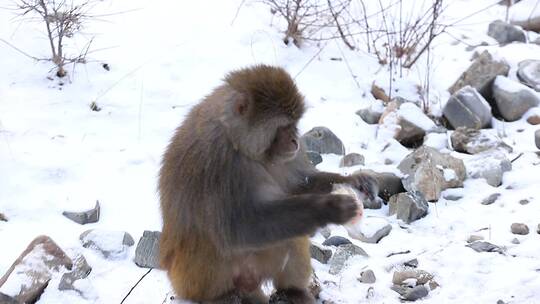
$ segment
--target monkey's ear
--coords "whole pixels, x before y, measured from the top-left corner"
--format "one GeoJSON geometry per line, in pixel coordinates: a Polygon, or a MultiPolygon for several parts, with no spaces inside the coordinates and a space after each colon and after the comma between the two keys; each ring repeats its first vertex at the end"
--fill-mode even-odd
{"type": "Polygon", "coordinates": [[[245,95],[241,94],[234,100],[234,104],[233,109],[235,114],[241,116],[245,116],[249,109],[249,103],[248,99],[245,95]]]}

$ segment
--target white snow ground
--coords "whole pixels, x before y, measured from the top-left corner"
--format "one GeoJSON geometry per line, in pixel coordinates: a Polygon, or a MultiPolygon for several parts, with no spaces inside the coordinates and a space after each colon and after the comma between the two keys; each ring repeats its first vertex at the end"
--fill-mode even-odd
{"type": "MultiPolygon", "coordinates": [[[[409,151],[386,138],[375,138],[376,128],[365,124],[354,112],[374,102],[369,92],[372,81],[387,88],[388,73],[378,65],[377,60],[363,52],[352,52],[334,42],[328,43],[320,53],[316,45],[308,45],[301,49],[283,44],[267,7],[247,0],[233,22],[240,1],[134,1],[103,1],[95,8],[98,14],[125,12],[102,17],[84,30],[88,37],[97,34],[92,49],[104,49],[90,55],[95,61],[69,70],[70,81],[61,86],[58,79],[49,80],[51,64],[31,60],[0,41],[0,211],[8,216],[10,222],[0,222],[0,274],[4,273],[33,238],[42,234],[49,235],[68,253],[82,252],[93,269],[88,279],[80,283],[86,299],[74,292],[57,291],[58,277],[54,278],[38,303],[118,303],[145,271],[132,262],[135,246],[125,259],[109,261],[80,245],[79,234],[88,229],[96,228],[128,231],[137,241],[144,230],[159,230],[161,225],[156,190],[156,177],[161,155],[175,127],[180,123],[190,107],[216,86],[226,71],[256,63],[283,65],[296,79],[310,107],[299,127],[304,132],[317,125],[327,126],[342,139],[348,152],[358,152],[366,157],[366,168],[398,172],[395,166],[409,151]],[[96,200],[101,201],[102,213],[99,223],[81,226],[61,216],[64,210],[76,211],[93,208],[96,200]],[[102,109],[101,113],[90,111],[89,105],[94,100],[102,109]],[[100,65],[106,61],[112,70],[106,72],[100,65]],[[331,57],[346,57],[346,61],[331,61],[331,57]],[[351,76],[347,63],[356,76],[358,86],[351,76]],[[385,166],[386,158],[395,162],[385,166]],[[381,153],[387,142],[393,143],[381,153]]],[[[533,128],[525,122],[526,114],[523,119],[510,123],[493,122],[495,127],[516,152],[525,154],[513,163],[513,170],[504,175],[503,185],[495,189],[482,180],[467,180],[463,189],[448,190],[463,195],[462,200],[431,203],[429,216],[405,226],[393,217],[387,217],[387,206],[380,210],[365,210],[365,215],[386,218],[394,228],[379,244],[356,243],[369,253],[370,258],[358,258],[339,276],[328,275],[326,266],[312,260],[320,280],[336,282],[324,286],[321,296],[339,303],[400,303],[398,294],[391,290],[392,266],[413,258],[419,258],[419,268],[432,272],[440,286],[420,303],[495,303],[500,299],[508,303],[540,303],[540,235],[535,232],[540,220],[540,160],[534,153],[533,128]],[[478,253],[464,246],[470,234],[482,234],[488,241],[508,248],[508,254],[478,253]],[[363,268],[372,268],[378,279],[372,286],[359,283],[357,278],[363,268]],[[517,236],[509,233],[512,222],[526,223],[532,231],[527,236],[517,236]],[[486,207],[478,202],[495,191],[503,194],[495,204],[486,207]],[[406,250],[412,253],[385,258],[390,253],[406,250]],[[373,286],[373,297],[366,299],[367,289],[373,286]],[[519,205],[520,199],[530,199],[529,205],[519,205]],[[516,245],[510,242],[517,237],[521,243],[516,245]]],[[[466,45],[487,41],[491,44],[478,50],[488,49],[495,57],[507,60],[514,69],[522,59],[540,59],[540,45],[515,44],[499,47],[486,35],[488,22],[505,17],[505,10],[499,6],[492,6],[456,24],[451,35],[443,35],[434,45],[431,86],[434,113],[440,112],[448,96],[447,89],[468,65],[472,52],[465,51],[466,45]]],[[[45,57],[49,51],[40,24],[19,22],[7,8],[11,0],[0,0],[0,37],[37,57],[45,57]]],[[[162,303],[171,290],[164,272],[153,270],[133,292],[125,303],[162,303]]],[[[452,0],[446,12],[448,20],[457,20],[499,1],[491,0],[452,0]]],[[[421,63],[393,85],[405,96],[415,94],[414,84],[420,84],[425,74],[425,64],[421,63]]],[[[340,169],[338,156],[326,155],[319,169],[347,173],[363,167],[340,169]]],[[[345,228],[331,227],[334,234],[347,236],[345,228]]],[[[322,241],[322,236],[316,235],[314,241],[322,241]]]]}

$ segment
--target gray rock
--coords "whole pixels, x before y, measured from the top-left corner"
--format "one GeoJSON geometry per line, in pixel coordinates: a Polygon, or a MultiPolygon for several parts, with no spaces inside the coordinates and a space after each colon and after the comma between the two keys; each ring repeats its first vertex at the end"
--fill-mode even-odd
{"type": "Polygon", "coordinates": [[[350,167],[359,165],[363,165],[365,164],[365,160],[363,155],[356,153],[350,153],[342,157],[339,167],[350,167]]]}
{"type": "Polygon", "coordinates": [[[538,224],[537,227],[537,233],[540,234],[540,224],[538,224]]]}
{"type": "Polygon", "coordinates": [[[424,270],[418,269],[404,269],[406,270],[398,271],[394,272],[392,280],[393,284],[400,285],[405,284],[404,280],[413,279],[416,281],[416,285],[422,285],[427,283],[432,280],[434,276],[428,272],[424,270]]]}
{"type": "Polygon", "coordinates": [[[480,153],[466,160],[465,164],[467,171],[467,175],[471,178],[484,178],[488,184],[494,187],[499,187],[502,183],[502,179],[505,172],[511,171],[512,167],[511,161],[506,157],[505,153],[495,150],[480,153]]]}
{"type": "MultiPolygon", "coordinates": [[[[386,172],[376,172],[372,170],[363,169],[355,172],[354,174],[366,174],[371,176],[375,178],[379,186],[379,196],[387,201],[390,197],[394,195],[405,191],[401,178],[396,175],[392,173],[386,172]]],[[[380,209],[380,201],[378,202],[372,202],[376,208],[371,208],[364,203],[364,207],[368,209],[380,209]]]]}
{"type": "Polygon", "coordinates": [[[331,236],[331,232],[329,228],[328,227],[324,227],[319,230],[319,231],[324,238],[327,239],[331,236]]]}
{"type": "Polygon", "coordinates": [[[0,304],[20,304],[20,302],[19,302],[12,297],[0,292],[0,304]]]}
{"type": "Polygon", "coordinates": [[[535,90],[540,92],[540,60],[524,60],[518,64],[517,76],[520,81],[527,86],[535,90]]]}
{"type": "Polygon", "coordinates": [[[529,229],[527,225],[522,223],[512,223],[511,226],[511,231],[513,234],[522,235],[526,235],[529,233],[529,229]]]}
{"type": "Polygon", "coordinates": [[[522,205],[526,205],[530,203],[531,202],[527,199],[523,199],[519,201],[519,204],[522,205]]]}
{"type": "Polygon", "coordinates": [[[527,40],[524,31],[517,27],[513,25],[507,23],[501,20],[497,20],[489,24],[488,31],[488,35],[494,39],[501,44],[507,44],[513,42],[521,42],[525,43],[527,40]]]}
{"type": "Polygon", "coordinates": [[[315,127],[302,136],[301,139],[304,143],[308,151],[313,151],[321,154],[334,153],[332,154],[345,155],[345,149],[343,144],[341,140],[331,131],[325,127],[315,127]]]}
{"type": "Polygon", "coordinates": [[[341,271],[345,265],[346,261],[350,258],[354,256],[361,256],[368,257],[368,254],[360,247],[353,244],[348,244],[339,246],[334,254],[330,259],[328,263],[330,267],[329,268],[329,273],[335,275],[341,272],[341,271]]]}
{"type": "Polygon", "coordinates": [[[160,268],[159,259],[159,247],[161,232],[157,231],[144,231],[142,236],[139,241],[136,248],[134,261],[136,265],[140,267],[149,268],[160,268]]]}
{"type": "Polygon", "coordinates": [[[2,213],[0,213],[0,221],[2,221],[7,222],[8,220],[8,218],[2,213]]]}
{"type": "Polygon", "coordinates": [[[500,254],[504,254],[504,249],[498,246],[488,242],[484,241],[478,241],[465,245],[478,252],[495,252],[500,254]]]}
{"type": "Polygon", "coordinates": [[[479,130],[463,127],[459,127],[450,136],[452,148],[456,151],[471,154],[475,154],[494,149],[501,149],[510,153],[514,150],[510,146],[503,142],[497,135],[493,134],[492,130],[479,130]]]}
{"type": "Polygon", "coordinates": [[[323,161],[322,157],[319,153],[311,151],[307,151],[306,154],[306,156],[311,163],[315,166],[319,164],[323,161]]]}
{"type": "Polygon", "coordinates": [[[539,105],[540,103],[540,94],[524,85],[520,84],[502,76],[497,76],[493,85],[493,95],[500,113],[505,120],[510,121],[515,121],[519,119],[530,109],[539,105]]]}
{"type": "Polygon", "coordinates": [[[92,209],[82,212],[72,212],[64,211],[62,214],[69,219],[73,221],[82,225],[90,223],[95,223],[99,221],[100,213],[100,206],[99,201],[96,201],[95,207],[92,209]]]}
{"type": "Polygon", "coordinates": [[[357,115],[364,121],[369,124],[378,124],[379,121],[382,114],[382,110],[371,107],[366,107],[368,108],[361,109],[356,112],[357,115]]]}
{"type": "Polygon", "coordinates": [[[517,238],[513,238],[511,241],[512,244],[516,244],[516,245],[520,244],[520,242],[517,238]]]}
{"type": "Polygon", "coordinates": [[[467,238],[467,243],[472,243],[478,241],[484,240],[484,237],[479,235],[470,235],[468,239],[467,238]]]}
{"type": "Polygon", "coordinates": [[[345,237],[337,236],[332,236],[330,237],[324,241],[322,245],[327,246],[339,246],[351,244],[353,243],[345,237]]]}
{"type": "Polygon", "coordinates": [[[443,154],[432,148],[423,146],[406,156],[401,162],[398,167],[406,177],[403,181],[404,188],[410,192],[417,191],[421,192],[427,201],[434,201],[438,200],[442,191],[449,188],[453,188],[462,187],[466,174],[465,167],[463,161],[448,154],[443,154]]]}
{"type": "Polygon", "coordinates": [[[491,107],[481,94],[474,88],[470,86],[465,86],[451,96],[443,109],[443,114],[453,128],[466,127],[476,129],[480,129],[489,126],[491,123],[492,116],[491,111],[491,107]]]}
{"type": "Polygon", "coordinates": [[[483,205],[490,205],[494,203],[501,195],[500,193],[494,193],[490,195],[482,200],[481,203],[483,205]]]}
{"type": "Polygon", "coordinates": [[[530,41],[535,44],[540,45],[540,36],[538,36],[534,41],[530,41]]]}
{"type": "Polygon", "coordinates": [[[79,237],[83,247],[93,249],[99,251],[105,258],[116,259],[125,257],[127,253],[127,248],[134,245],[134,241],[132,237],[129,233],[120,231],[112,231],[97,229],[91,229],[82,233],[79,237]]]}
{"type": "Polygon", "coordinates": [[[4,293],[21,303],[35,303],[41,295],[51,279],[54,273],[58,273],[61,269],[71,269],[73,265],[72,261],[58,245],[49,236],[39,236],[32,241],[12,265],[0,280],[0,292],[4,293]],[[20,286],[17,293],[13,294],[13,286],[20,286]],[[5,286],[11,286],[7,290],[5,286]]]}
{"type": "Polygon", "coordinates": [[[540,149],[540,129],[535,131],[535,144],[538,149],[540,149]]]}
{"type": "Polygon", "coordinates": [[[496,76],[500,75],[507,76],[510,68],[507,63],[495,61],[487,51],[485,51],[477,57],[471,65],[458,79],[449,89],[450,93],[453,94],[466,86],[470,86],[475,89],[487,99],[491,99],[491,90],[492,84],[496,76]]]}
{"type": "Polygon", "coordinates": [[[376,277],[373,271],[369,269],[367,270],[366,270],[361,273],[359,281],[362,283],[368,284],[372,284],[376,282],[376,277]]]}
{"type": "Polygon", "coordinates": [[[402,295],[402,299],[406,301],[415,301],[422,298],[426,297],[429,293],[429,291],[426,286],[421,285],[413,287],[407,290],[405,294],[402,295]]]}
{"type": "Polygon", "coordinates": [[[450,201],[457,201],[463,198],[463,196],[462,195],[450,194],[446,194],[448,195],[444,195],[443,198],[450,201]]]}
{"type": "Polygon", "coordinates": [[[83,255],[79,255],[74,258],[73,270],[67,273],[64,273],[60,281],[58,288],[60,290],[72,290],[82,294],[83,292],[74,286],[75,281],[82,279],[84,279],[89,275],[92,270],[91,266],[87,262],[83,255]]]}
{"type": "Polygon", "coordinates": [[[355,238],[361,241],[366,243],[370,243],[374,244],[379,242],[382,238],[386,237],[391,232],[392,228],[391,224],[387,224],[376,231],[373,235],[369,236],[364,235],[360,230],[356,235],[355,233],[355,238]]]}
{"type": "Polygon", "coordinates": [[[402,264],[406,267],[415,268],[417,268],[419,263],[418,260],[419,259],[414,258],[414,259],[404,262],[404,264],[402,264]]]}
{"type": "Polygon", "coordinates": [[[426,216],[428,212],[429,206],[427,202],[421,192],[416,191],[409,193],[403,193],[397,194],[391,197],[389,201],[389,215],[396,214],[398,219],[405,221],[406,223],[410,223],[419,219],[426,216]]]}
{"type": "Polygon", "coordinates": [[[311,258],[313,258],[323,264],[326,264],[331,257],[332,256],[332,252],[331,250],[312,243],[310,246],[310,250],[311,258]]]}

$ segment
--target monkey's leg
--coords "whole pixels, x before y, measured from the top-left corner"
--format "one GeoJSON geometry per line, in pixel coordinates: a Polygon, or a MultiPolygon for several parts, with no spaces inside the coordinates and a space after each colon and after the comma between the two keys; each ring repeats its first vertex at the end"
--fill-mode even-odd
{"type": "Polygon", "coordinates": [[[275,295],[271,297],[271,303],[273,302],[272,299],[277,297],[277,303],[281,303],[283,301],[284,303],[301,304],[310,304],[315,303],[315,299],[308,290],[312,271],[310,254],[309,250],[310,242],[308,236],[304,237],[300,237],[290,241],[288,249],[288,258],[282,271],[277,273],[273,282],[276,289],[275,295]]]}

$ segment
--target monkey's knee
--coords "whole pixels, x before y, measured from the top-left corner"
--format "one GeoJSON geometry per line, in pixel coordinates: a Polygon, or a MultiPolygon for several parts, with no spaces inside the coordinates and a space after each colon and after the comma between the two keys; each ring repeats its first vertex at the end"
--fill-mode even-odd
{"type": "Polygon", "coordinates": [[[311,262],[311,258],[309,250],[310,242],[308,236],[302,237],[292,240],[288,248],[288,256],[287,261],[282,271],[278,273],[274,278],[274,285],[276,289],[281,290],[290,289],[290,288],[302,290],[308,288],[311,278],[312,271],[311,262]]]}

